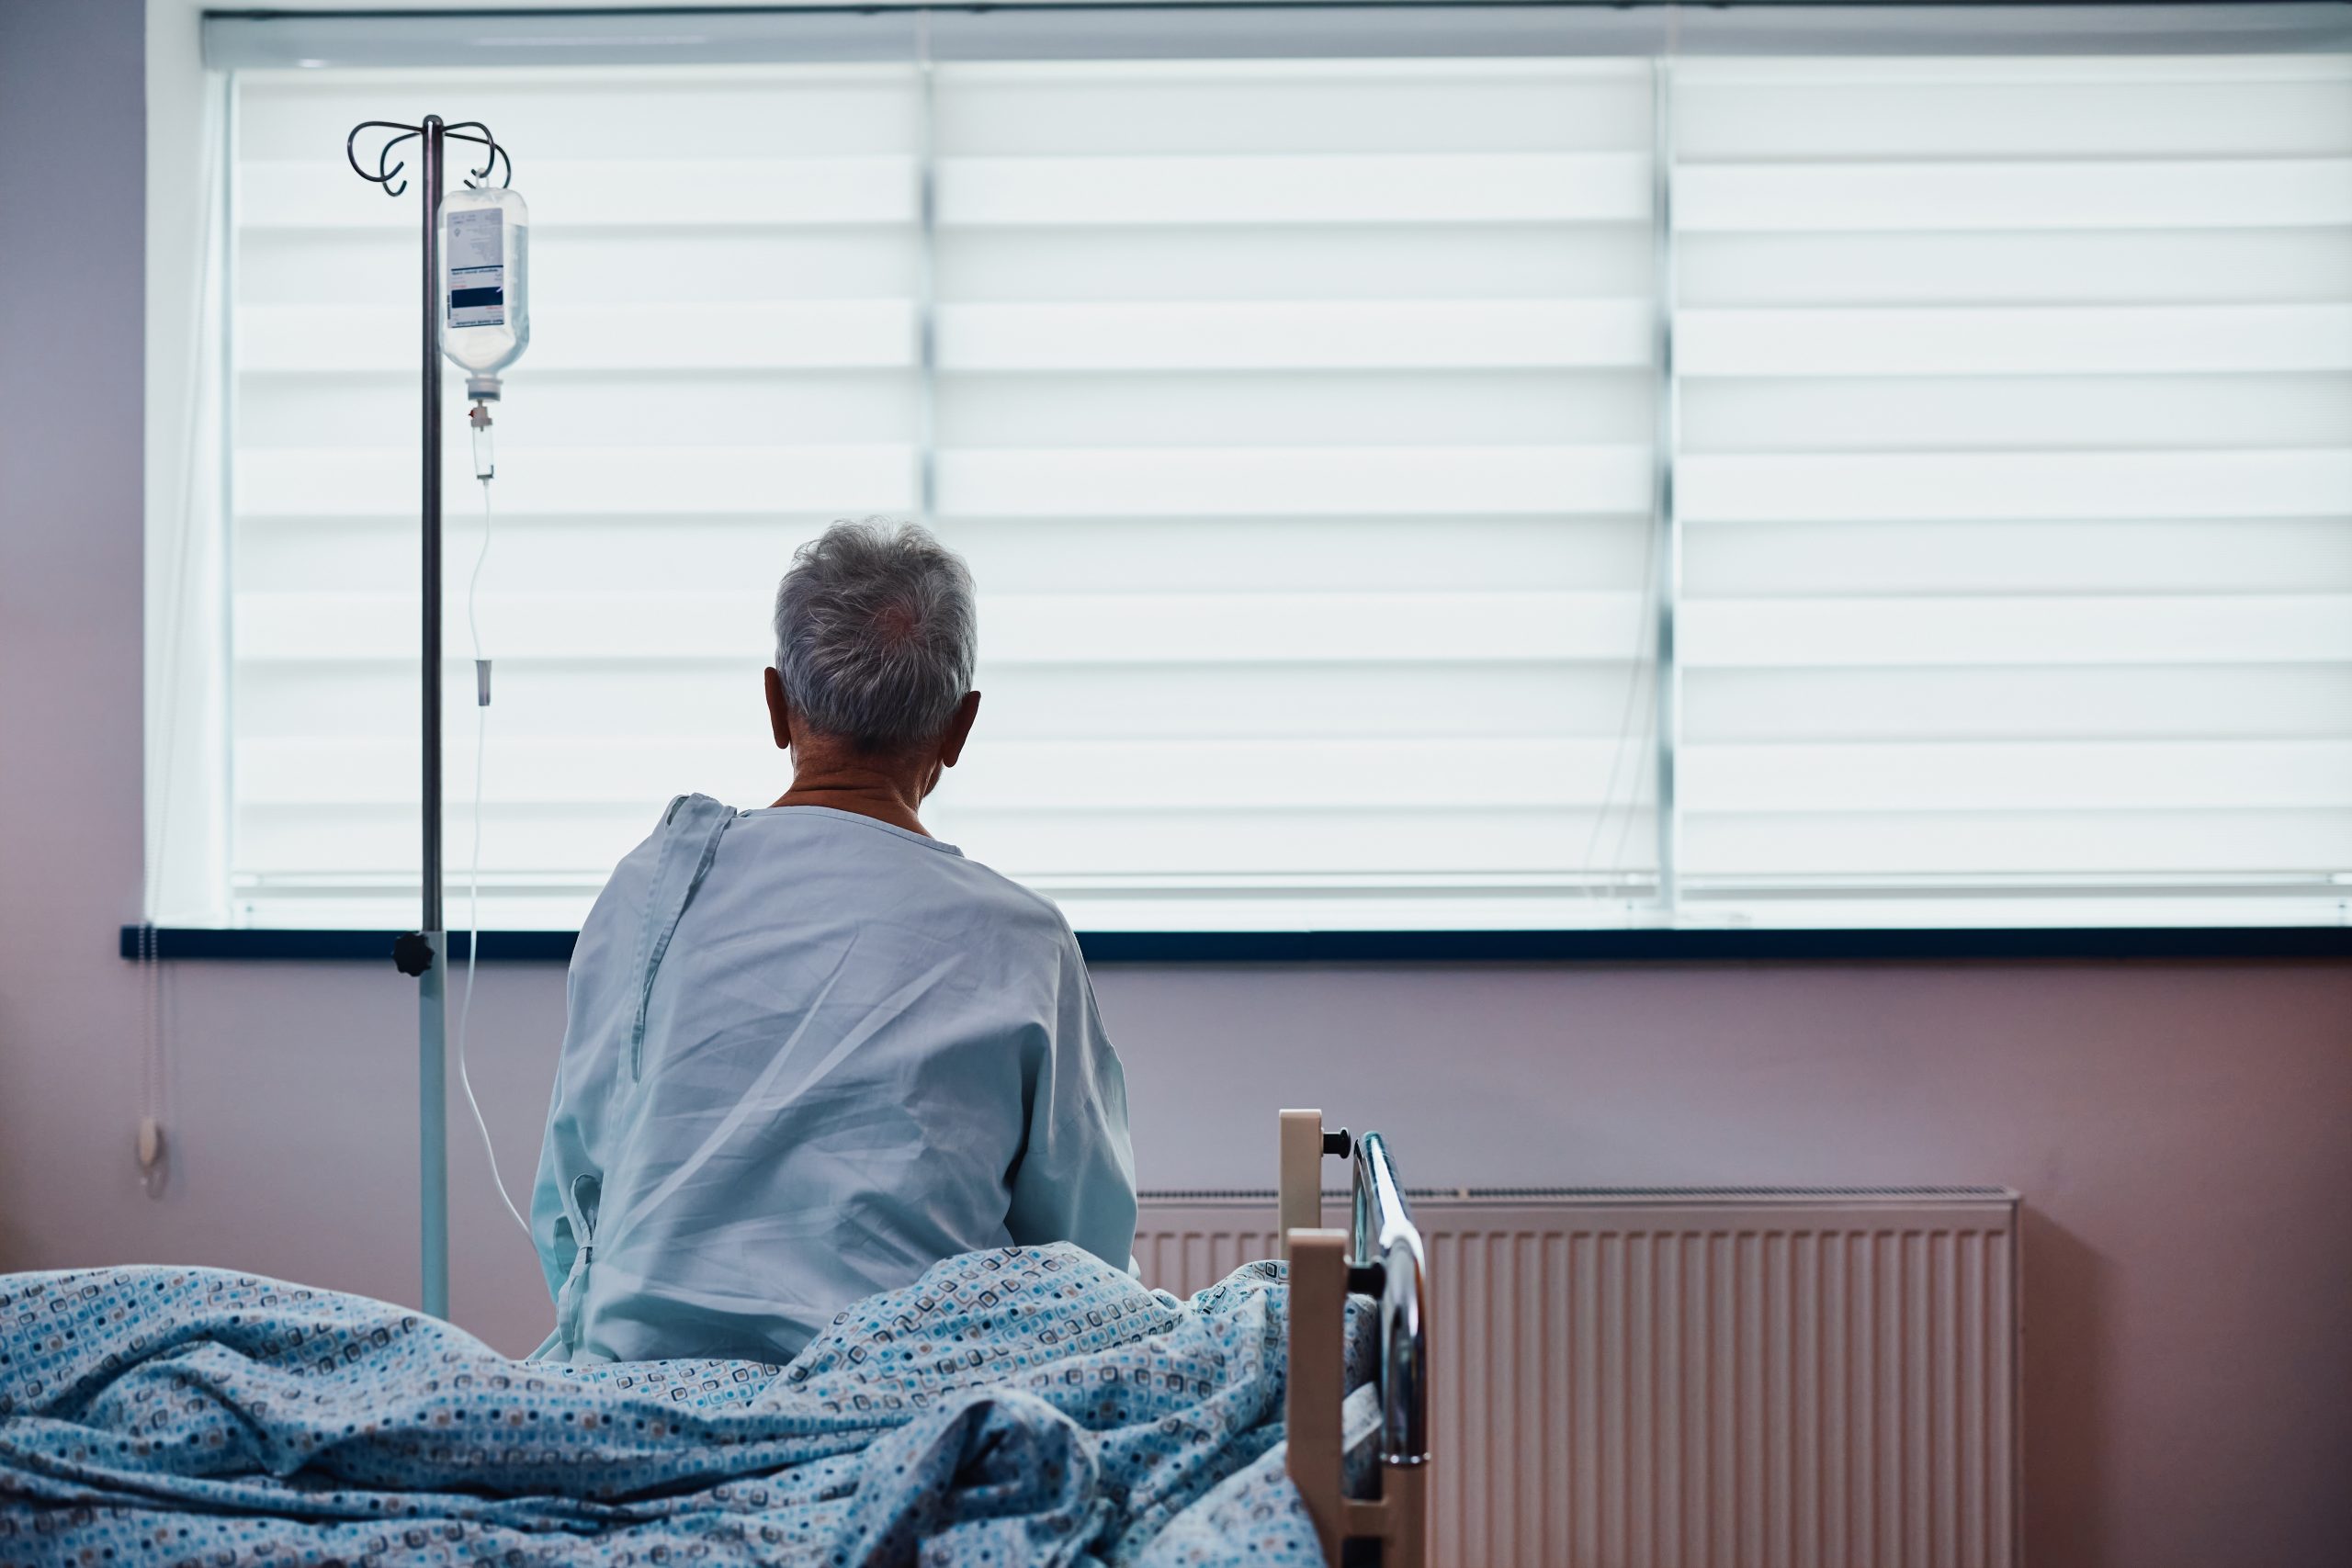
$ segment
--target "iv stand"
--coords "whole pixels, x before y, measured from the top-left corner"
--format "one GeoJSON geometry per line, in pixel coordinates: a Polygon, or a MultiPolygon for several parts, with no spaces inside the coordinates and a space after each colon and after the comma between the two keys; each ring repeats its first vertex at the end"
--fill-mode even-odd
{"type": "Polygon", "coordinates": [[[430,115],[418,125],[370,120],[355,127],[346,141],[346,156],[356,173],[397,197],[408,184],[392,185],[406,164],[385,166],[395,145],[420,138],[422,156],[421,386],[422,685],[422,928],[397,940],[393,958],[401,972],[419,978],[419,1122],[422,1305],[429,1315],[446,1319],[448,1310],[446,1031],[447,933],[444,921],[442,708],[442,356],[438,339],[440,272],[438,211],[444,191],[445,141],[453,139],[484,146],[489,153],[468,183],[485,179],[502,159],[511,185],[512,161],[481,122],[447,123],[430,115]],[[374,175],[361,165],[353,148],[358,134],[373,127],[398,132],[382,145],[374,175]]]}

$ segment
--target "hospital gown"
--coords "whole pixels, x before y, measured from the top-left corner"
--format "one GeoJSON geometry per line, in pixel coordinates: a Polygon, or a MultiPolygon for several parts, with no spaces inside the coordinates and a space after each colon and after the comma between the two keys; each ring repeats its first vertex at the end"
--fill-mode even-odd
{"type": "Polygon", "coordinates": [[[1121,1066],[1102,1027],[1075,938],[1053,904],[933,840],[855,814],[804,806],[741,812],[696,795],[673,801],[657,831],[621,863],[583,925],[570,972],[568,1021],[532,1207],[532,1227],[559,1319],[542,1355],[580,1362],[724,1356],[786,1360],[851,1302],[911,1282],[941,1258],[980,1248],[1069,1241],[1122,1269],[1129,1264],[1136,1212],[1121,1066]]]}

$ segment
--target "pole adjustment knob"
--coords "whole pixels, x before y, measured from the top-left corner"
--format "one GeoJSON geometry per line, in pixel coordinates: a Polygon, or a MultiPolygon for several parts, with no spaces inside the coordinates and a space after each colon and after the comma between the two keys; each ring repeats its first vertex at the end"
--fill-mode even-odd
{"type": "Polygon", "coordinates": [[[432,965],[434,954],[431,941],[423,931],[405,933],[395,940],[392,958],[399,972],[411,976],[422,976],[432,965]]]}

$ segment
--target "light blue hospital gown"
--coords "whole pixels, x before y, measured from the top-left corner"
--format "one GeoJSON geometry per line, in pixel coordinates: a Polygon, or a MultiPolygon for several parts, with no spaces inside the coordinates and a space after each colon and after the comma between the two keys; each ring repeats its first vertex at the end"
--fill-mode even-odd
{"type": "Polygon", "coordinates": [[[982,1248],[1069,1241],[1121,1268],[1128,1266],[1136,1214],[1122,1068],[1100,1022],[1077,943],[1056,907],[943,843],[854,813],[798,807],[741,812],[697,795],[674,800],[656,831],[620,863],[583,926],[570,971],[568,1020],[530,1218],[559,1320],[542,1355],[580,1362],[718,1356],[787,1360],[852,1302],[911,1282],[941,1258],[982,1248]]]}

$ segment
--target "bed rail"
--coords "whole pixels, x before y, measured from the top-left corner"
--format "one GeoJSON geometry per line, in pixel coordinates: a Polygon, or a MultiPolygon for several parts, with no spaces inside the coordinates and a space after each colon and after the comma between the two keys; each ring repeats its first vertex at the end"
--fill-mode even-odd
{"type": "Polygon", "coordinates": [[[1381,1134],[1351,1141],[1345,1130],[1326,1134],[1317,1111],[1283,1111],[1281,1116],[1280,1223],[1290,1268],[1289,1367],[1286,1392],[1287,1468],[1317,1527],[1327,1564],[1360,1560],[1351,1543],[1370,1542],[1381,1568],[1421,1568],[1427,1552],[1429,1344],[1427,1252],[1381,1134]],[[1381,1405],[1376,1495],[1365,1500],[1345,1495],[1343,1421],[1346,1297],[1354,1292],[1376,1299],[1379,1345],[1375,1374],[1381,1405]],[[1345,1232],[1321,1227],[1320,1160],[1325,1156],[1352,1156],[1351,1228],[1345,1232]]]}

